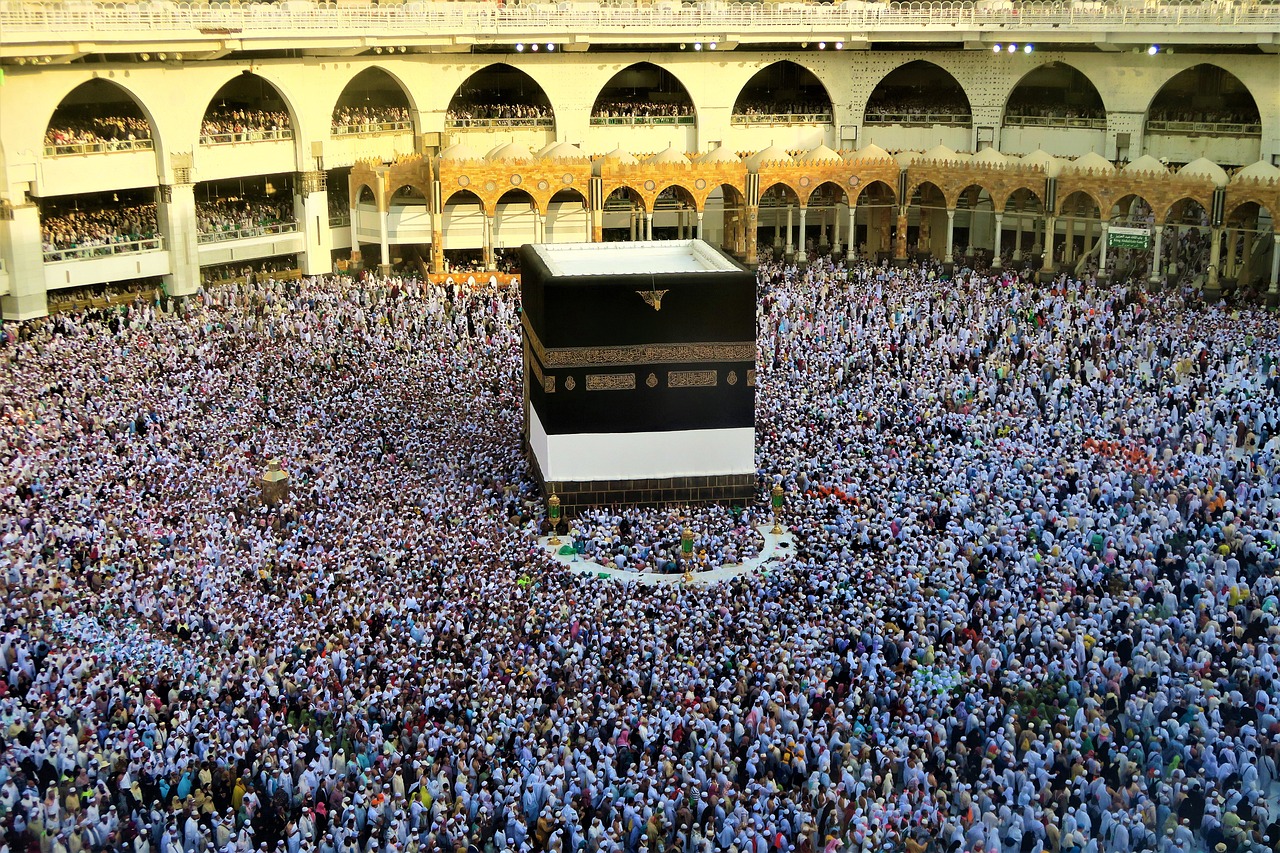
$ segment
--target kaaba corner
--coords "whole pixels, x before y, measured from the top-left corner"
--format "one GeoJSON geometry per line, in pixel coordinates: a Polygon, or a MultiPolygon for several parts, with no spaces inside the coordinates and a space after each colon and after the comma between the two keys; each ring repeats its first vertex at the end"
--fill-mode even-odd
{"type": "Polygon", "coordinates": [[[566,509],[602,504],[747,502],[755,489],[755,434],[756,276],[724,253],[699,240],[649,242],[525,245],[520,249],[526,453],[545,491],[557,494],[566,509]]]}

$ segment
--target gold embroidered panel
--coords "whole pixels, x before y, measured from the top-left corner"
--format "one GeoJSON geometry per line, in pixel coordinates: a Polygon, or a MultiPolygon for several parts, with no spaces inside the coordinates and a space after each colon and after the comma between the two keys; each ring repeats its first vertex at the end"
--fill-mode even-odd
{"type": "Polygon", "coordinates": [[[668,371],[668,386],[672,388],[713,387],[717,384],[717,374],[715,370],[690,370],[686,371],[668,371]]]}
{"type": "Polygon", "coordinates": [[[614,374],[588,374],[586,378],[586,390],[590,391],[605,390],[633,390],[636,386],[636,378],[634,373],[618,373],[614,374]]]}
{"type": "Polygon", "coordinates": [[[728,362],[754,362],[757,351],[756,344],[750,341],[628,345],[624,346],[581,347],[546,349],[531,327],[525,316],[522,321],[527,342],[542,365],[549,368],[594,367],[671,363],[728,362]]]}

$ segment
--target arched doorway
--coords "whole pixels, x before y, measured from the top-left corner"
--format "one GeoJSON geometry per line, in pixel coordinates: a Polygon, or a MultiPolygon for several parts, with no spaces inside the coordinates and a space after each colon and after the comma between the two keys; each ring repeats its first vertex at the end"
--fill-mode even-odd
{"type": "Polygon", "coordinates": [[[280,92],[266,79],[251,73],[242,73],[233,78],[221,87],[211,100],[205,111],[200,130],[200,145],[206,145],[267,141],[293,138],[293,120],[289,108],[280,92]]]}
{"type": "Polygon", "coordinates": [[[592,126],[637,125],[694,125],[696,121],[693,103],[685,86],[672,74],[665,69],[648,62],[640,62],[623,69],[613,76],[597,95],[593,104],[590,121],[592,126]]]}
{"type": "Polygon", "coordinates": [[[704,202],[704,230],[703,239],[740,258],[745,258],[747,253],[747,214],[744,196],[738,188],[730,184],[722,184],[711,190],[704,202]]]}
{"type": "Polygon", "coordinates": [[[485,240],[487,228],[487,216],[481,199],[472,191],[459,189],[443,200],[442,225],[444,256],[447,271],[483,270],[488,259],[484,257],[485,240]]]}
{"type": "Polygon", "coordinates": [[[1186,163],[1201,157],[1207,157],[1222,166],[1239,166],[1257,161],[1261,156],[1261,119],[1256,100],[1246,86],[1230,72],[1211,64],[1200,64],[1179,73],[1165,83],[1155,95],[1149,107],[1144,129],[1144,152],[1169,163],[1186,163]]]}
{"type": "Polygon", "coordinates": [[[453,129],[482,128],[542,128],[554,131],[554,116],[550,101],[542,87],[525,72],[506,63],[495,63],[475,72],[460,86],[451,99],[446,116],[446,127],[453,129]]]}
{"type": "Polygon", "coordinates": [[[816,254],[821,255],[830,253],[834,256],[840,254],[844,243],[848,238],[848,194],[843,187],[832,181],[826,181],[815,187],[806,200],[806,225],[816,254]]]}
{"type": "Polygon", "coordinates": [[[898,206],[896,191],[883,181],[873,181],[861,188],[856,199],[854,230],[857,239],[851,239],[850,250],[859,256],[879,260],[891,255],[893,244],[892,239],[897,223],[898,206]]]}
{"type": "Polygon", "coordinates": [[[1035,127],[1078,128],[1106,130],[1106,113],[1100,93],[1089,78],[1072,66],[1061,62],[1049,62],[1029,72],[1015,87],[1007,100],[1004,113],[1004,126],[1009,127],[1035,127]]]}
{"type": "Polygon", "coordinates": [[[495,206],[492,242],[495,262],[498,269],[508,269],[517,266],[517,250],[522,244],[542,242],[538,208],[535,200],[528,192],[518,189],[510,189],[499,198],[495,206]]]}
{"type": "Polygon", "coordinates": [[[870,125],[944,125],[969,127],[971,123],[971,108],[964,89],[952,74],[934,63],[923,60],[915,60],[894,69],[877,84],[866,104],[864,123],[870,125]]]}
{"type": "Polygon", "coordinates": [[[1059,218],[1064,228],[1064,238],[1061,245],[1060,258],[1062,265],[1071,270],[1077,279],[1097,270],[1099,261],[1101,214],[1097,201],[1089,194],[1082,191],[1077,191],[1069,194],[1059,202],[1059,218]]]}
{"type": "Polygon", "coordinates": [[[924,181],[914,191],[908,205],[908,224],[907,243],[911,257],[922,257],[945,256],[947,217],[947,203],[944,192],[932,182],[924,181]]]}
{"type": "Polygon", "coordinates": [[[95,79],[79,85],[64,97],[47,123],[44,141],[44,156],[51,157],[129,150],[150,150],[154,148],[153,129],[140,104],[125,89],[105,79],[95,79]]]}
{"type": "Polygon", "coordinates": [[[759,71],[744,85],[735,102],[731,119],[732,124],[757,125],[810,123],[831,124],[833,111],[831,99],[825,87],[811,71],[792,61],[784,60],[767,66],[759,71]]]}
{"type": "Polygon", "coordinates": [[[791,257],[803,243],[803,236],[800,232],[799,215],[800,200],[796,192],[788,184],[776,183],[764,189],[760,196],[757,230],[757,243],[759,247],[772,246],[774,257],[781,259],[791,257]]]}
{"type": "Polygon", "coordinates": [[[331,120],[332,134],[336,136],[408,132],[413,131],[411,107],[406,90],[389,74],[380,68],[370,67],[355,75],[343,90],[333,110],[331,120]]]}
{"type": "Polygon", "coordinates": [[[671,185],[661,190],[656,197],[654,205],[654,217],[653,240],[676,240],[691,239],[696,236],[697,224],[696,201],[690,191],[680,185],[671,185]]]}
{"type": "Polygon", "coordinates": [[[549,243],[564,242],[590,242],[592,238],[592,224],[588,200],[577,189],[562,189],[555,193],[548,202],[545,223],[544,241],[549,243]]]}
{"type": "Polygon", "coordinates": [[[605,199],[603,213],[603,242],[637,241],[649,239],[648,225],[651,221],[646,215],[646,207],[643,199],[637,191],[627,186],[618,186],[605,199]]]}

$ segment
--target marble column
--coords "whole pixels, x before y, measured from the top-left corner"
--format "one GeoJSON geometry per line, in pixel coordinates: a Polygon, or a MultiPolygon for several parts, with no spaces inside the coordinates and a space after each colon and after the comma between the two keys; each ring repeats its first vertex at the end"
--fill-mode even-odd
{"type": "Polygon", "coordinates": [[[1002,269],[1002,236],[1003,214],[1001,211],[994,214],[993,254],[992,269],[1002,269]]]}

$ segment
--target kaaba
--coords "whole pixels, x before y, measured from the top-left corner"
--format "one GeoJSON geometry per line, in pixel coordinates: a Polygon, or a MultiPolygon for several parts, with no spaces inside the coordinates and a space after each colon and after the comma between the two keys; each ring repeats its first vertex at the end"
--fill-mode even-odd
{"type": "Polygon", "coordinates": [[[727,255],[699,240],[681,241],[523,245],[520,249],[524,376],[525,452],[546,493],[559,495],[563,508],[623,504],[749,502],[755,491],[755,276],[727,255]]]}

